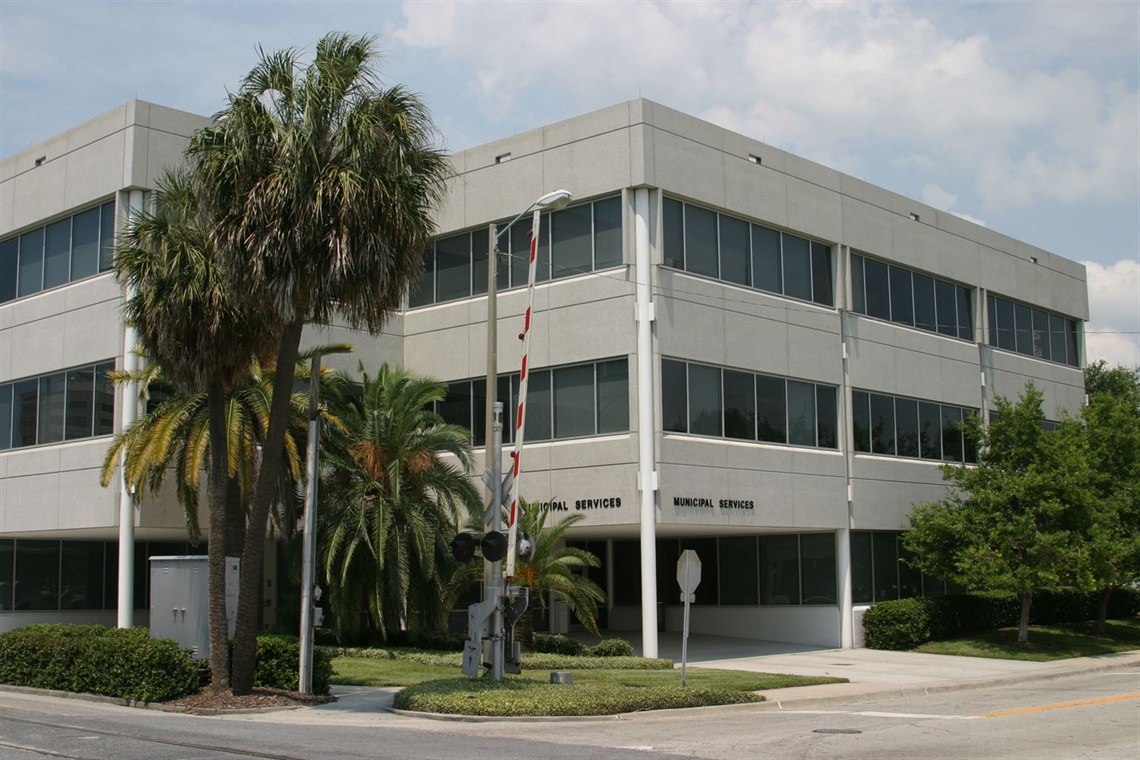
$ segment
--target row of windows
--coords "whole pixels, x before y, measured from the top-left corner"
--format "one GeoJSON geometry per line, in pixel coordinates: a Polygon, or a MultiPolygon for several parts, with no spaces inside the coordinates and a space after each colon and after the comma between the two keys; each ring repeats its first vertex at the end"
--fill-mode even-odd
{"type": "MultiPolygon", "coordinates": [[[[658,601],[673,605],[681,603],[679,587],[676,581],[676,564],[683,551],[693,549],[702,562],[702,580],[695,593],[695,603],[709,605],[833,605],[837,604],[836,552],[835,535],[830,533],[734,536],[715,538],[663,539],[656,542],[658,601]]],[[[640,544],[636,541],[614,541],[614,605],[632,606],[641,604],[640,573],[640,544]]]]}
{"type": "Polygon", "coordinates": [[[114,369],[114,362],[107,362],[0,385],[0,450],[112,434],[114,427],[114,387],[106,372],[114,369]]]}
{"type": "Polygon", "coordinates": [[[832,260],[830,248],[826,245],[666,197],[663,208],[664,262],[667,266],[741,285],[829,306],[833,305],[832,260]]]}
{"type": "Polygon", "coordinates": [[[973,340],[973,316],[969,289],[946,281],[853,253],[851,257],[853,310],[858,313],[965,340],[973,340]]]}
{"type": "Polygon", "coordinates": [[[0,303],[33,294],[109,270],[113,260],[112,251],[114,231],[114,202],[109,202],[102,205],[0,242],[0,303]]]}
{"type": "MultiPolygon", "coordinates": [[[[620,196],[581,204],[558,211],[544,214],[536,261],[536,281],[541,282],[620,265],[622,261],[622,209],[620,196]]],[[[409,307],[417,307],[484,294],[487,290],[488,233],[486,227],[438,239],[425,257],[425,268],[418,285],[413,287],[409,297],[409,307]]],[[[530,236],[529,224],[517,223],[499,242],[499,249],[509,263],[497,262],[496,270],[498,290],[526,286],[528,279],[530,236]]]]}
{"type": "Polygon", "coordinates": [[[837,449],[837,420],[836,387],[673,360],[662,359],[662,423],[664,431],[837,449]]]}
{"type": "MultiPolygon", "coordinates": [[[[527,442],[629,432],[629,398],[628,359],[621,359],[531,371],[528,383],[528,397],[525,412],[525,437],[527,442]]],[[[474,445],[482,445],[486,440],[485,410],[486,404],[486,379],[476,379],[450,383],[446,400],[437,404],[436,410],[447,422],[471,429],[474,445]]],[[[513,442],[519,391],[519,374],[498,377],[497,399],[504,404],[503,443],[513,442]]]]}
{"type": "MultiPolygon", "coordinates": [[[[112,610],[117,608],[118,588],[118,544],[114,542],[93,541],[0,539],[0,611],[24,610],[112,610]]],[[[166,543],[151,542],[135,544],[133,573],[134,607],[142,610],[148,606],[149,590],[148,558],[154,556],[187,555],[190,547],[185,543],[166,543]]],[[[205,546],[194,549],[197,554],[205,554],[205,546]]]]}
{"type": "Polygon", "coordinates": [[[902,533],[883,531],[851,531],[851,546],[852,597],[854,603],[869,603],[920,596],[940,596],[950,593],[962,593],[965,589],[925,574],[907,564],[908,555],[901,540],[902,533]]]}
{"type": "Polygon", "coordinates": [[[1005,350],[1073,366],[1079,366],[1075,321],[1022,304],[990,295],[987,299],[989,323],[989,344],[1005,350]]]}
{"type": "Polygon", "coordinates": [[[962,424],[970,414],[976,414],[978,410],[857,390],[852,392],[854,440],[855,451],[875,454],[959,462],[977,462],[977,450],[964,435],[962,424]]]}

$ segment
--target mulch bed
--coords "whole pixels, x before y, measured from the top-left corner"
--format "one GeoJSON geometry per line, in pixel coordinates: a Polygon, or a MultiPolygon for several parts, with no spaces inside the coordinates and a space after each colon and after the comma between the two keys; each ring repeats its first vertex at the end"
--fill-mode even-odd
{"type": "Polygon", "coordinates": [[[193,713],[207,714],[220,712],[251,711],[302,707],[328,703],[337,700],[332,696],[309,695],[266,687],[255,687],[249,695],[235,695],[228,690],[215,692],[205,689],[199,693],[163,703],[164,708],[193,713]]]}

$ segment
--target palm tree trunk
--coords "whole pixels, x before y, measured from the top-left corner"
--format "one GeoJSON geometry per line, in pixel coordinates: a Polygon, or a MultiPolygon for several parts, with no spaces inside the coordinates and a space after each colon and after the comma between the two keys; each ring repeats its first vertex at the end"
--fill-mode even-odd
{"type": "Polygon", "coordinates": [[[208,575],[208,625],[210,646],[211,690],[219,692],[229,688],[229,655],[225,597],[225,542],[227,515],[227,449],[225,404],[226,400],[222,384],[215,380],[210,383],[207,393],[208,425],[210,429],[208,491],[209,510],[208,575]]]}
{"type": "Polygon", "coordinates": [[[253,497],[243,550],[240,574],[239,599],[234,644],[233,690],[235,694],[247,694],[252,691],[256,662],[256,639],[261,599],[261,568],[264,556],[264,541],[268,519],[279,477],[300,340],[303,327],[303,317],[299,316],[286,326],[281,336],[274,380],[268,428],[262,451],[262,461],[253,497]]]}
{"type": "Polygon", "coordinates": [[[244,543],[246,528],[246,517],[245,510],[241,497],[241,487],[237,478],[227,477],[227,503],[225,537],[225,557],[240,557],[244,543]]]}

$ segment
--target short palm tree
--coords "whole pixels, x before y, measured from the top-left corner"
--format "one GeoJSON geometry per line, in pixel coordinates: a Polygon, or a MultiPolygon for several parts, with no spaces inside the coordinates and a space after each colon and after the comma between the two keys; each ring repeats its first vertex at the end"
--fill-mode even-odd
{"type": "Polygon", "coordinates": [[[373,378],[361,367],[362,391],[336,412],[346,432],[326,437],[323,458],[325,476],[320,491],[322,567],[327,583],[338,636],[345,640],[357,638],[370,625],[385,637],[404,629],[429,634],[444,631],[450,609],[444,605],[444,571],[450,560],[449,543],[464,513],[481,510],[479,496],[468,476],[472,466],[469,430],[445,423],[431,408],[446,395],[446,385],[384,364],[373,378]]]}
{"type": "Polygon", "coordinates": [[[377,56],[372,39],[333,33],[319,40],[313,62],[302,68],[297,50],[264,53],[212,126],[195,134],[188,149],[195,176],[217,218],[214,237],[225,258],[231,279],[252,303],[265,307],[281,330],[277,350],[279,366],[264,451],[265,463],[256,486],[244,552],[234,648],[234,690],[244,694],[252,690],[258,595],[256,568],[261,566],[265,529],[272,502],[280,451],[284,443],[293,368],[304,323],[326,323],[335,315],[350,327],[377,333],[422,269],[424,253],[434,232],[433,209],[441,199],[449,168],[426,109],[417,97],[400,87],[381,87],[372,68],[377,56]]]}
{"type": "MultiPolygon", "coordinates": [[[[514,585],[528,588],[530,607],[546,610],[549,597],[565,603],[570,611],[587,630],[598,636],[597,607],[606,601],[605,591],[586,576],[585,569],[600,567],[600,560],[591,552],[566,544],[566,532],[584,518],[582,514],[574,514],[548,524],[551,512],[521,498],[519,530],[529,535],[534,545],[534,553],[528,561],[517,561],[514,585]]],[[[464,589],[482,580],[483,563],[475,562],[456,568],[448,587],[448,598],[454,602],[464,589]]],[[[526,645],[530,644],[533,632],[530,614],[524,614],[518,624],[515,637],[526,645]]],[[[481,514],[472,512],[468,527],[472,530],[483,530],[481,514]]]]}

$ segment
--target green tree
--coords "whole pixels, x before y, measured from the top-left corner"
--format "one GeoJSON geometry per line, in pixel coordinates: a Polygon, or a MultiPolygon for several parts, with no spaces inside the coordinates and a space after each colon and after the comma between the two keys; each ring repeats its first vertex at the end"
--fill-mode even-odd
{"type": "Polygon", "coordinates": [[[252,690],[258,595],[257,568],[261,567],[265,534],[288,417],[287,410],[302,327],[307,323],[326,323],[335,315],[351,328],[377,332],[422,269],[424,254],[433,232],[432,210],[440,200],[449,169],[443,152],[434,146],[435,130],[422,102],[402,87],[381,87],[372,68],[376,57],[372,39],[332,33],[319,41],[313,61],[303,68],[297,50],[263,53],[212,127],[197,132],[188,149],[196,176],[216,216],[215,235],[233,284],[252,302],[269,308],[280,331],[276,385],[264,449],[265,462],[256,485],[243,557],[234,653],[234,691],[242,694],[252,690]]]}
{"type": "Polygon", "coordinates": [[[325,477],[320,490],[322,565],[339,638],[354,641],[365,627],[373,626],[385,637],[404,629],[430,634],[445,632],[450,608],[444,605],[444,583],[450,559],[450,541],[464,513],[481,511],[480,498],[468,476],[473,465],[468,429],[446,423],[431,407],[446,396],[446,385],[384,364],[373,378],[361,366],[362,386],[360,394],[350,397],[336,413],[344,427],[343,433],[326,438],[323,459],[325,477]]]}
{"type": "Polygon", "coordinates": [[[951,489],[941,501],[917,506],[910,518],[911,530],[903,535],[904,544],[913,556],[913,564],[923,571],[974,589],[1001,590],[1018,594],[1021,604],[1018,642],[1028,643],[1028,623],[1034,589],[1051,586],[1080,583],[1087,564],[1081,559],[1077,539],[1085,525],[1086,515],[1084,495],[1085,459],[1073,445],[1073,435],[1043,429],[1042,394],[1030,382],[1016,404],[998,396],[991,423],[985,427],[975,415],[964,425],[965,433],[979,448],[977,465],[944,465],[941,470],[951,489]]]}
{"type": "Polygon", "coordinates": [[[1085,377],[1088,402],[1081,411],[1079,431],[1088,460],[1091,519],[1085,542],[1090,569],[1092,587],[1099,593],[1098,630],[1103,632],[1112,591],[1124,585],[1140,581],[1140,374],[1123,366],[1111,368],[1102,360],[1086,368],[1085,377]]]}
{"type": "MultiPolygon", "coordinates": [[[[549,596],[564,603],[579,622],[593,634],[599,635],[597,624],[597,606],[606,602],[605,591],[586,576],[586,569],[600,567],[600,560],[590,551],[567,545],[566,532],[583,519],[585,515],[573,514],[548,525],[551,512],[535,504],[523,502],[518,528],[532,537],[535,552],[529,561],[517,563],[513,584],[529,588],[530,605],[546,611],[549,596]]],[[[531,635],[530,616],[525,614],[518,637],[525,645],[530,643],[531,635]]]]}
{"type": "MultiPolygon", "coordinates": [[[[518,561],[513,585],[529,588],[529,606],[546,610],[549,596],[564,603],[577,620],[593,634],[598,635],[597,618],[598,604],[605,604],[605,591],[586,576],[586,569],[600,567],[600,560],[591,552],[565,544],[567,531],[583,519],[584,515],[574,514],[548,524],[551,512],[520,498],[519,530],[530,535],[534,543],[534,554],[528,562],[518,561]]],[[[465,589],[483,580],[483,562],[477,561],[456,568],[449,587],[448,597],[454,602],[465,589]]],[[[527,646],[531,643],[533,631],[530,614],[525,614],[518,623],[517,638],[527,646]]],[[[469,517],[469,530],[483,531],[482,512],[472,512],[469,517]]]]}
{"type": "MultiPolygon", "coordinates": [[[[211,535],[221,536],[225,533],[228,455],[225,425],[227,394],[248,378],[253,351],[274,339],[272,324],[251,313],[245,300],[234,298],[211,238],[212,223],[186,174],[166,173],[156,184],[155,210],[136,214],[116,248],[115,269],[117,280],[126,286],[125,321],[137,329],[142,348],[162,366],[166,379],[183,394],[205,393],[210,436],[208,490],[211,535]]],[[[223,541],[211,541],[208,550],[208,595],[212,690],[222,690],[228,687],[229,677],[224,577],[225,559],[223,541]]]]}

